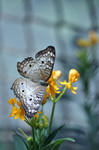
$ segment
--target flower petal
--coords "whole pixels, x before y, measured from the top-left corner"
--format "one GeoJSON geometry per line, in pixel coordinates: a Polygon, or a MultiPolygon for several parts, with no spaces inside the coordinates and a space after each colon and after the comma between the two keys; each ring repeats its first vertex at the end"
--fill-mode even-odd
{"type": "Polygon", "coordinates": [[[9,104],[14,105],[16,102],[16,98],[14,98],[16,97],[12,98],[9,100],[8,101],[9,104]]]}
{"type": "Polygon", "coordinates": [[[17,110],[17,107],[15,106],[13,106],[10,116],[11,117],[12,117],[16,114],[17,110]]]}
{"type": "Polygon", "coordinates": [[[76,94],[78,93],[73,90],[70,91],[74,94],[76,94]]]}
{"type": "Polygon", "coordinates": [[[71,86],[71,91],[73,94],[77,94],[76,89],[77,91],[77,87],[75,87],[71,86]]]}
{"type": "Polygon", "coordinates": [[[24,110],[21,110],[20,117],[21,120],[25,120],[25,114],[24,110]]]}
{"type": "Polygon", "coordinates": [[[14,119],[18,119],[20,116],[20,109],[18,109],[15,115],[14,119]]]}
{"type": "Polygon", "coordinates": [[[50,94],[45,93],[44,97],[42,101],[42,105],[45,104],[49,95],[50,94]]]}
{"type": "Polygon", "coordinates": [[[17,104],[20,108],[21,106],[21,101],[20,98],[18,102],[17,100],[17,104]]]}
{"type": "Polygon", "coordinates": [[[67,83],[65,79],[63,82],[59,81],[60,84],[63,85],[67,85],[65,84],[67,83]]]}
{"type": "Polygon", "coordinates": [[[20,119],[24,121],[25,120],[25,116],[23,114],[22,116],[21,114],[20,119]]]}

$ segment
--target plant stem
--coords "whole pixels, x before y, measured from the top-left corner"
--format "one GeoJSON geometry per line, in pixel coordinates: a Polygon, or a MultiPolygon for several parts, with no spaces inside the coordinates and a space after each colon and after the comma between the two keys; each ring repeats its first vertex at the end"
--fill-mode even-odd
{"type": "Polygon", "coordinates": [[[56,99],[52,100],[53,101],[53,105],[51,115],[50,121],[48,134],[50,134],[52,131],[52,125],[54,114],[56,102],[60,99],[65,92],[66,91],[66,87],[64,87],[63,91],[61,93],[56,99]]]}
{"type": "Polygon", "coordinates": [[[27,139],[28,137],[25,133],[21,128],[18,128],[18,129],[20,132],[24,137],[25,138],[27,139]]]}
{"type": "Polygon", "coordinates": [[[53,102],[53,105],[51,115],[50,121],[48,134],[50,134],[52,130],[52,125],[53,119],[55,108],[56,102],[53,102]]]}
{"type": "Polygon", "coordinates": [[[35,135],[34,130],[35,130],[33,126],[32,128],[32,132],[33,140],[33,144],[34,150],[36,150],[36,146],[35,135]]]}
{"type": "Polygon", "coordinates": [[[55,103],[62,97],[66,90],[66,88],[65,86],[63,90],[57,98],[56,97],[55,103]]]}

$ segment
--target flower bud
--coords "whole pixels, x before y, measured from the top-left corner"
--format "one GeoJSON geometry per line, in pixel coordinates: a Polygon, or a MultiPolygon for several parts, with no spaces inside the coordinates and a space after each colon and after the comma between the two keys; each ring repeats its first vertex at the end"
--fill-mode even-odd
{"type": "Polygon", "coordinates": [[[9,104],[14,105],[15,105],[16,101],[16,100],[15,96],[14,98],[12,98],[9,100],[8,101],[9,104]]]}
{"type": "Polygon", "coordinates": [[[39,122],[37,122],[34,124],[36,129],[39,128],[39,122]]]}
{"type": "Polygon", "coordinates": [[[39,116],[35,118],[35,121],[37,122],[41,121],[40,120],[39,116]]]}
{"type": "Polygon", "coordinates": [[[49,123],[48,125],[48,119],[46,115],[43,115],[42,118],[44,128],[48,128],[49,123]]]}
{"type": "Polygon", "coordinates": [[[42,118],[44,120],[48,120],[47,116],[45,115],[43,115],[42,118]]]}
{"type": "Polygon", "coordinates": [[[48,128],[49,125],[47,121],[44,125],[45,130],[47,128],[48,128]]]}
{"type": "Polygon", "coordinates": [[[71,69],[69,72],[69,82],[73,83],[77,81],[78,80],[80,76],[79,72],[75,69],[71,69]]]}
{"type": "Polygon", "coordinates": [[[60,70],[56,70],[58,71],[53,71],[54,76],[53,76],[55,80],[59,80],[57,79],[61,78],[62,74],[60,70]]]}
{"type": "Polygon", "coordinates": [[[27,141],[30,145],[33,141],[33,138],[32,137],[29,137],[28,136],[27,141]]]}
{"type": "Polygon", "coordinates": [[[39,123],[39,129],[42,130],[43,128],[43,124],[41,123],[39,123]]]}

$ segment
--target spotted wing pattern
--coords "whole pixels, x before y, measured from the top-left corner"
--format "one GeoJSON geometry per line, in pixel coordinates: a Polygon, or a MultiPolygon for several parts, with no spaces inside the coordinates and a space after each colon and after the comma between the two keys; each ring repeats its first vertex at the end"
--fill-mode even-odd
{"type": "Polygon", "coordinates": [[[36,54],[34,59],[31,57],[26,58],[26,59],[21,62],[19,62],[17,63],[17,67],[18,71],[23,77],[28,78],[33,81],[36,82],[38,82],[40,80],[46,81],[50,78],[53,68],[55,60],[55,48],[52,46],[47,47],[46,49],[42,50],[36,54]]]}
{"type": "Polygon", "coordinates": [[[11,89],[13,90],[15,95],[20,99],[21,99],[21,103],[23,108],[25,112],[25,115],[29,118],[33,117],[36,112],[37,114],[37,112],[39,108],[45,93],[45,87],[40,85],[39,83],[32,82],[31,80],[23,78],[19,78],[15,80],[13,84],[11,89]]]}
{"type": "Polygon", "coordinates": [[[55,60],[55,48],[52,46],[50,46],[43,50],[42,50],[35,55],[35,58],[29,57],[25,59],[21,62],[18,62],[17,65],[18,72],[25,78],[19,78],[15,80],[12,86],[12,90],[13,90],[15,95],[20,99],[21,99],[21,103],[23,108],[25,112],[25,115],[30,118],[34,116],[35,112],[36,114],[39,108],[45,93],[45,86],[42,86],[41,82],[39,83],[40,80],[42,80],[46,82],[50,77],[52,72],[55,60]]]}

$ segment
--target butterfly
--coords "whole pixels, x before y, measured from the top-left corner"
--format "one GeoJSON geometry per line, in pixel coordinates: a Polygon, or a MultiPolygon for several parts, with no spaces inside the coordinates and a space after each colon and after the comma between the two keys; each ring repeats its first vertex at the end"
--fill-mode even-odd
{"type": "Polygon", "coordinates": [[[21,99],[21,104],[25,112],[25,116],[29,118],[31,118],[37,113],[39,109],[43,98],[45,93],[46,86],[45,86],[52,73],[54,65],[55,59],[55,48],[52,46],[48,46],[46,49],[42,50],[37,53],[36,52],[35,58],[29,57],[24,59],[22,62],[18,62],[17,65],[17,69],[19,73],[22,77],[15,80],[11,88],[16,96],[17,97],[20,99],[21,99]],[[23,77],[25,78],[22,78],[23,77]]]}

